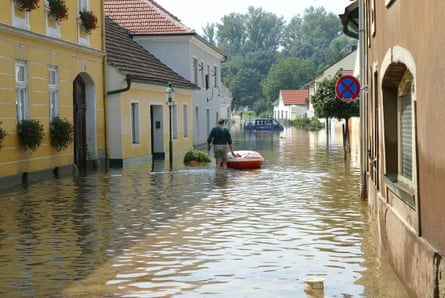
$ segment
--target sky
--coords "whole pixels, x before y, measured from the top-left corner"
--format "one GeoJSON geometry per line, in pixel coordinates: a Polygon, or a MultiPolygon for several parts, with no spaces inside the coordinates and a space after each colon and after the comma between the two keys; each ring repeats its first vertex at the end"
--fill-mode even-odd
{"type": "Polygon", "coordinates": [[[154,0],[171,13],[180,19],[183,24],[193,29],[199,34],[203,33],[202,28],[211,23],[220,23],[222,17],[233,12],[244,14],[248,12],[248,7],[251,6],[257,8],[261,7],[264,11],[273,13],[289,22],[291,18],[297,15],[303,16],[305,9],[311,6],[316,8],[320,7],[324,7],[327,12],[331,12],[337,15],[343,13],[346,6],[350,5],[352,0],[225,0],[221,1],[205,0],[154,0]]]}

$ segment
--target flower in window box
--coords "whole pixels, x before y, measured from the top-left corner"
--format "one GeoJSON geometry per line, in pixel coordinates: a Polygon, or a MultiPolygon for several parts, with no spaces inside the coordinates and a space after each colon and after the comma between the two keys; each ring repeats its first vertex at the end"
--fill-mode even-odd
{"type": "Polygon", "coordinates": [[[24,146],[25,151],[29,150],[32,152],[36,151],[38,147],[39,147],[44,136],[44,129],[42,124],[38,120],[34,119],[27,119],[21,121],[18,125],[18,134],[24,146]]]}
{"type": "Polygon", "coordinates": [[[33,10],[39,7],[38,5],[40,0],[14,0],[15,2],[16,7],[20,9],[20,10],[29,11],[33,10]]]}
{"type": "Polygon", "coordinates": [[[60,21],[68,19],[68,9],[64,0],[48,0],[48,14],[51,18],[52,17],[58,21],[60,21]]]}
{"type": "Polygon", "coordinates": [[[60,119],[59,117],[55,117],[52,121],[50,127],[51,146],[55,148],[57,152],[59,152],[68,147],[73,141],[73,132],[74,134],[73,125],[66,119],[60,119]]]}
{"type": "Polygon", "coordinates": [[[0,151],[3,147],[3,143],[4,139],[7,135],[7,133],[5,129],[1,126],[2,124],[1,120],[0,123],[0,151]]]}
{"type": "Polygon", "coordinates": [[[84,27],[86,33],[88,34],[93,30],[96,28],[98,20],[95,14],[91,11],[84,10],[79,13],[79,18],[83,27],[84,27]]]}

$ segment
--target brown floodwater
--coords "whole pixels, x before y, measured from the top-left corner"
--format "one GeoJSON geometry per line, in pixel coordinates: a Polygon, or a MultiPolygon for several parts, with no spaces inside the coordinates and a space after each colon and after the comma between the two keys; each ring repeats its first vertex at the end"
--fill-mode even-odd
{"type": "Polygon", "coordinates": [[[136,163],[124,169],[114,169],[81,177],[51,180],[2,193],[0,199],[0,297],[315,297],[408,297],[389,266],[380,248],[376,228],[368,215],[367,203],[359,201],[359,151],[357,142],[353,140],[349,159],[344,161],[340,133],[333,131],[328,139],[325,131],[311,132],[288,127],[282,132],[246,133],[234,127],[232,135],[235,149],[259,150],[266,158],[263,168],[249,171],[215,171],[213,164],[188,167],[177,161],[170,172],[163,161],[151,163],[136,163]],[[324,290],[306,291],[304,280],[310,277],[324,278],[324,290]]]}

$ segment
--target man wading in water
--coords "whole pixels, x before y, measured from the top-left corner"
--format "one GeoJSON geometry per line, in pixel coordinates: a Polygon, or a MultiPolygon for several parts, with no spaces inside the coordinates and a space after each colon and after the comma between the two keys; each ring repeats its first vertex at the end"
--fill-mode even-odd
{"type": "Polygon", "coordinates": [[[224,119],[218,119],[218,125],[214,127],[211,131],[207,140],[208,146],[208,150],[210,151],[212,143],[214,147],[214,156],[216,160],[216,169],[227,169],[227,145],[228,145],[233,156],[235,156],[233,151],[231,134],[227,128],[224,128],[224,119]]]}

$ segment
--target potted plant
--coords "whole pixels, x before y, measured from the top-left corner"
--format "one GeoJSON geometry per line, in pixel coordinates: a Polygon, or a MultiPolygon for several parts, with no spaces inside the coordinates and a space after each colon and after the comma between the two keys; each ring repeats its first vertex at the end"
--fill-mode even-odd
{"type": "Polygon", "coordinates": [[[2,124],[1,120],[0,122],[0,151],[3,147],[3,143],[4,139],[7,135],[6,130],[1,126],[2,124]]]}
{"type": "Polygon", "coordinates": [[[73,125],[66,119],[60,119],[59,117],[55,117],[51,123],[50,128],[51,146],[55,148],[57,152],[67,148],[73,141],[73,125]]]}
{"type": "Polygon", "coordinates": [[[20,9],[20,10],[29,11],[33,10],[39,7],[38,5],[40,1],[41,0],[14,0],[15,2],[16,7],[20,9]]]}
{"type": "Polygon", "coordinates": [[[187,164],[203,163],[207,163],[211,162],[211,160],[207,153],[204,152],[199,150],[194,149],[192,150],[187,152],[184,157],[184,163],[187,164]]]}
{"type": "Polygon", "coordinates": [[[79,18],[82,25],[86,33],[88,34],[93,30],[96,28],[98,20],[95,14],[91,11],[84,10],[79,13],[79,18]]]}
{"type": "Polygon", "coordinates": [[[68,19],[68,9],[64,0],[48,0],[48,15],[53,18],[57,20],[55,21],[60,21],[68,19]]]}
{"type": "Polygon", "coordinates": [[[21,121],[18,125],[18,133],[21,140],[24,145],[25,151],[29,150],[33,153],[39,147],[44,136],[44,129],[42,124],[40,124],[39,120],[33,119],[27,119],[21,121]]]}

